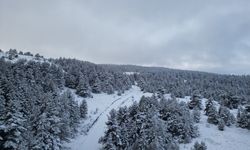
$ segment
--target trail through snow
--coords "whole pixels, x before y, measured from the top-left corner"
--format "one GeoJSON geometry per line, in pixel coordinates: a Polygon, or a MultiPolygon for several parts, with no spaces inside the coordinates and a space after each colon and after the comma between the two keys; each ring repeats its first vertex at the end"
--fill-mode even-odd
{"type": "MultiPolygon", "coordinates": [[[[65,143],[64,146],[69,148],[72,150],[81,150],[85,149],[92,150],[98,150],[101,146],[98,142],[99,138],[104,135],[105,127],[105,122],[106,122],[108,118],[107,117],[109,113],[112,109],[118,109],[119,107],[132,105],[133,102],[136,101],[138,102],[143,95],[147,96],[151,96],[153,94],[147,93],[143,93],[138,86],[133,86],[130,90],[126,91],[123,95],[119,96],[115,94],[111,95],[103,94],[97,94],[93,95],[93,98],[88,98],[87,101],[88,105],[89,119],[85,120],[82,126],[83,130],[86,134],[83,133],[79,135],[73,139],[68,143],[65,143]]],[[[78,96],[78,101],[82,101],[81,100],[78,96]]]]}

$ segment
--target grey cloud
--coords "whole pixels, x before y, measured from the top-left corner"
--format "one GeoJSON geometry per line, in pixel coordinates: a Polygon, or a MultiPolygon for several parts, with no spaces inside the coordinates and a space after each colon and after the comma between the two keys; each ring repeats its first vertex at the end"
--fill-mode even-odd
{"type": "Polygon", "coordinates": [[[250,2],[246,0],[232,1],[234,0],[208,1],[199,1],[195,0],[185,1],[172,1],[164,0],[160,1],[128,0],[127,1],[117,0],[97,1],[99,0],[75,0],[69,1],[59,0],[51,1],[47,0],[41,1],[27,0],[23,1],[11,0],[13,1],[3,0],[0,3],[0,48],[4,49],[15,48],[22,50],[29,50],[35,53],[38,52],[48,57],[71,57],[101,63],[135,64],[142,65],[154,65],[174,68],[207,71],[222,73],[250,74],[250,64],[248,60],[250,57],[250,15],[250,2]]]}

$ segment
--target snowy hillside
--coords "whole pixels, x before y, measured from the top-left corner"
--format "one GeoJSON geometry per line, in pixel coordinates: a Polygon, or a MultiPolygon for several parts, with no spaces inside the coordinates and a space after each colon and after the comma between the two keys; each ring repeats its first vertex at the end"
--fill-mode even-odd
{"type": "MultiPolygon", "coordinates": [[[[84,149],[93,150],[97,150],[102,147],[101,146],[98,142],[99,138],[104,134],[105,128],[105,123],[107,120],[107,116],[112,109],[116,109],[120,107],[133,105],[131,104],[135,101],[137,101],[138,102],[143,95],[147,96],[151,96],[153,94],[147,93],[143,93],[138,86],[134,86],[119,97],[116,93],[111,95],[103,94],[105,93],[99,94],[95,94],[94,93],[93,98],[88,98],[86,99],[88,106],[88,118],[81,125],[80,129],[81,131],[79,135],[78,135],[68,143],[65,143],[64,146],[73,150],[80,150],[84,149]]],[[[78,97],[78,101],[82,101],[80,97],[78,97]]]]}
{"type": "Polygon", "coordinates": [[[80,60],[63,58],[55,59],[46,59],[38,54],[34,55],[28,52],[24,53],[12,49],[6,52],[0,52],[0,150],[21,149],[25,150],[34,149],[63,149],[80,150],[84,149],[95,150],[102,148],[106,150],[112,149],[146,149],[159,150],[163,149],[188,150],[196,146],[214,150],[226,149],[231,150],[239,149],[246,150],[250,148],[250,92],[250,76],[240,76],[222,75],[188,71],[172,70],[161,68],[142,68],[135,66],[126,66],[122,70],[121,66],[100,65],[80,60]]]}
{"type": "Polygon", "coordinates": [[[25,53],[21,52],[17,52],[16,50],[12,50],[12,49],[6,52],[0,51],[0,58],[4,58],[4,60],[8,61],[13,62],[13,63],[18,61],[19,60],[33,61],[36,62],[47,62],[49,61],[38,54],[35,55],[35,56],[32,54],[28,52],[25,53]]]}
{"type": "MultiPolygon", "coordinates": [[[[105,127],[105,122],[107,121],[107,117],[109,113],[112,109],[117,109],[124,106],[131,106],[135,100],[138,102],[143,95],[146,96],[151,96],[151,93],[145,93],[141,92],[140,88],[134,85],[130,90],[119,96],[116,94],[108,95],[103,93],[101,94],[94,94],[92,98],[88,98],[86,99],[88,106],[88,115],[87,119],[83,121],[79,128],[80,131],[78,135],[68,143],[63,144],[65,149],[77,150],[88,149],[93,150],[97,150],[101,148],[101,146],[98,142],[99,138],[104,135],[105,127]]],[[[229,127],[225,127],[225,131],[219,131],[217,126],[212,124],[207,123],[207,117],[204,113],[204,110],[201,110],[201,117],[200,122],[196,124],[199,130],[199,137],[193,139],[191,143],[185,144],[180,144],[180,150],[190,150],[193,146],[196,141],[200,142],[202,141],[206,143],[208,150],[219,150],[223,149],[232,150],[236,150],[240,148],[242,150],[248,150],[250,146],[249,138],[250,136],[250,131],[245,129],[239,128],[234,125],[229,127]]],[[[184,102],[188,103],[190,100],[190,96],[186,96],[185,98],[177,98],[177,101],[184,102]]],[[[80,104],[82,99],[82,98],[76,95],[75,94],[75,98],[80,104]]],[[[171,99],[170,94],[166,94],[164,98],[171,99]]],[[[232,112],[236,118],[237,110],[232,110],[232,112]]],[[[203,108],[205,105],[205,101],[208,99],[202,99],[203,108]]],[[[219,103],[215,102],[217,108],[219,107],[219,103]]]]}
{"type": "MultiPolygon", "coordinates": [[[[209,150],[225,150],[223,149],[230,150],[249,150],[250,146],[250,140],[249,142],[250,135],[250,131],[246,129],[239,128],[234,125],[229,127],[225,127],[225,131],[220,131],[216,125],[210,124],[207,121],[207,117],[204,113],[204,110],[201,110],[201,116],[200,123],[197,124],[200,134],[198,138],[193,139],[191,143],[187,144],[180,144],[180,150],[189,150],[194,147],[193,146],[196,141],[201,142],[201,141],[205,142],[208,149],[209,150]]],[[[178,101],[189,102],[191,97],[187,97],[183,99],[178,99],[178,101]]],[[[237,110],[232,110],[231,113],[232,113],[236,116],[237,114],[237,110]]],[[[206,99],[202,99],[202,103],[204,107],[205,105],[206,99]]],[[[217,108],[220,106],[217,102],[213,102],[215,103],[217,108]]]]}

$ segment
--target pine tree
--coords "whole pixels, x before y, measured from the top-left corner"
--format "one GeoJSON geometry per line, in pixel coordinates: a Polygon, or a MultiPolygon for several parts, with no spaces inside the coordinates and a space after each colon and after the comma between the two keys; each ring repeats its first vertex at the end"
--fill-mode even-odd
{"type": "Polygon", "coordinates": [[[208,112],[208,115],[207,122],[213,124],[218,124],[218,121],[219,115],[217,111],[215,106],[211,106],[208,112]]]}
{"type": "Polygon", "coordinates": [[[207,150],[207,147],[203,141],[200,143],[196,141],[194,145],[194,146],[193,150],[207,150]]]}
{"type": "Polygon", "coordinates": [[[81,96],[87,98],[85,97],[89,97],[91,96],[90,89],[87,79],[82,76],[84,75],[81,75],[79,79],[79,82],[77,87],[76,88],[76,94],[80,95],[81,96]]]}
{"type": "Polygon", "coordinates": [[[117,123],[121,128],[121,135],[123,135],[119,138],[121,138],[121,149],[125,149],[130,146],[129,144],[129,140],[128,142],[130,128],[128,126],[129,123],[128,110],[126,106],[124,107],[120,107],[118,111],[117,112],[117,123]]]}
{"type": "Polygon", "coordinates": [[[101,92],[100,85],[100,81],[98,77],[99,76],[97,76],[94,81],[93,85],[92,86],[92,92],[95,93],[100,93],[101,92]]]}
{"type": "Polygon", "coordinates": [[[71,92],[67,90],[68,91],[66,91],[61,95],[59,99],[60,99],[60,112],[61,112],[60,114],[60,118],[63,118],[61,119],[60,128],[61,128],[60,139],[65,140],[63,141],[68,141],[68,138],[71,137],[72,133],[71,134],[70,117],[70,99],[72,98],[71,96],[71,92]]]}
{"type": "Polygon", "coordinates": [[[209,116],[208,115],[209,113],[211,108],[214,106],[213,101],[213,100],[214,99],[210,98],[206,101],[206,105],[204,111],[205,111],[205,115],[209,116]]]}
{"type": "Polygon", "coordinates": [[[224,131],[225,123],[223,119],[219,119],[218,124],[218,128],[219,130],[224,131]]]}
{"type": "Polygon", "coordinates": [[[74,133],[78,130],[77,129],[79,123],[80,117],[80,109],[78,105],[74,99],[72,94],[70,94],[72,93],[68,91],[67,93],[67,97],[69,101],[69,123],[71,130],[72,133],[74,133]]]}
{"type": "Polygon", "coordinates": [[[23,131],[24,133],[26,129],[24,126],[25,119],[22,112],[19,110],[21,110],[21,106],[20,101],[17,94],[16,94],[14,85],[9,81],[5,80],[3,83],[5,87],[3,87],[4,95],[5,99],[2,97],[3,99],[1,100],[5,100],[5,106],[6,106],[4,112],[1,112],[5,115],[1,116],[0,124],[0,131],[2,140],[0,142],[2,149],[18,149],[22,147],[24,147],[25,142],[23,139],[23,131]]]}
{"type": "Polygon", "coordinates": [[[9,59],[12,60],[13,60],[13,59],[18,57],[18,54],[16,49],[11,49],[7,52],[9,55],[9,59]]]}
{"type": "Polygon", "coordinates": [[[166,127],[164,121],[163,121],[158,117],[156,113],[158,111],[156,111],[153,106],[152,109],[149,110],[152,112],[148,112],[152,114],[152,115],[150,119],[152,124],[150,129],[149,136],[153,139],[150,139],[148,146],[149,149],[165,150],[166,149],[178,150],[179,148],[178,146],[174,141],[171,134],[167,132],[166,127]]]}
{"type": "Polygon", "coordinates": [[[85,99],[83,100],[82,101],[80,105],[80,114],[81,118],[86,118],[87,116],[87,111],[88,111],[87,107],[87,103],[85,99]]]}
{"type": "Polygon", "coordinates": [[[40,111],[35,119],[33,123],[33,127],[36,129],[34,135],[34,144],[32,148],[33,149],[47,149],[45,150],[53,149],[57,150],[61,148],[60,133],[60,122],[59,113],[57,105],[58,105],[58,100],[54,99],[52,95],[52,93],[48,93],[44,95],[41,95],[40,99],[42,106],[37,106],[38,108],[41,107],[40,111]]]}
{"type": "MultiPolygon", "coordinates": [[[[4,93],[2,89],[1,88],[0,86],[0,121],[3,119],[5,111],[5,106],[6,104],[5,103],[6,101],[4,96],[3,95],[4,93]]],[[[1,86],[1,82],[0,80],[0,84],[1,86]]]]}
{"type": "Polygon", "coordinates": [[[201,118],[201,114],[199,109],[195,108],[193,111],[192,115],[195,123],[199,123],[201,118]]]}
{"type": "Polygon", "coordinates": [[[60,136],[61,130],[60,125],[61,121],[60,114],[60,110],[58,106],[59,104],[59,98],[57,97],[52,97],[48,100],[51,100],[47,103],[49,104],[46,113],[47,111],[47,115],[50,126],[49,130],[50,136],[50,143],[47,145],[51,145],[51,148],[57,150],[61,149],[61,141],[60,136]]]}
{"type": "Polygon", "coordinates": [[[192,98],[191,99],[191,100],[188,105],[190,109],[198,108],[198,109],[202,110],[202,105],[200,97],[201,97],[201,96],[197,94],[193,94],[192,98]]]}
{"type": "Polygon", "coordinates": [[[177,103],[177,101],[175,100],[161,100],[160,103],[160,118],[165,121],[166,121],[167,126],[169,134],[170,133],[180,141],[178,142],[184,143],[188,143],[193,137],[197,137],[198,133],[197,129],[194,125],[194,123],[187,105],[186,103],[177,103]]]}
{"type": "Polygon", "coordinates": [[[226,126],[229,126],[233,124],[234,123],[234,119],[233,115],[232,115],[227,107],[221,106],[219,109],[219,117],[224,120],[226,126]]]}
{"type": "Polygon", "coordinates": [[[244,109],[241,107],[239,107],[238,110],[237,118],[237,122],[238,126],[242,128],[246,128],[250,130],[250,112],[249,112],[245,109],[244,109]]]}
{"type": "Polygon", "coordinates": [[[122,144],[121,141],[121,130],[117,122],[116,117],[117,119],[117,114],[115,110],[111,110],[109,115],[108,117],[108,121],[106,122],[107,128],[106,132],[105,130],[105,135],[99,139],[99,143],[101,143],[103,144],[103,148],[104,150],[108,150],[113,149],[111,150],[121,149],[122,144]]]}

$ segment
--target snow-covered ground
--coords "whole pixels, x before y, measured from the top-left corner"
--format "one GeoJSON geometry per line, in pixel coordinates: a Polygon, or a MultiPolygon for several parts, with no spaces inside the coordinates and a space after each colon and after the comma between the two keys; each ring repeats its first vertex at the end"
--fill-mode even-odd
{"type": "MultiPolygon", "coordinates": [[[[86,99],[88,106],[88,119],[84,120],[80,127],[81,131],[77,136],[68,143],[65,143],[64,146],[71,149],[72,150],[84,150],[82,149],[91,150],[98,150],[101,146],[98,142],[99,138],[104,135],[105,127],[105,122],[107,121],[107,117],[109,113],[112,109],[116,109],[123,106],[131,106],[134,101],[138,102],[143,95],[147,96],[151,96],[153,94],[147,93],[143,93],[138,86],[134,86],[119,97],[117,94],[108,95],[103,93],[101,94],[95,94],[94,93],[93,98],[88,98],[86,99]]],[[[75,96],[76,100],[80,103],[82,99],[81,97],[75,96]]]]}
{"type": "MultiPolygon", "coordinates": [[[[207,116],[204,115],[204,111],[201,111],[201,118],[200,123],[197,124],[198,128],[199,128],[200,136],[197,138],[193,139],[191,143],[187,144],[181,144],[180,146],[180,150],[190,150],[193,146],[196,141],[201,142],[201,141],[205,142],[206,146],[207,146],[208,150],[250,150],[250,131],[245,129],[239,128],[234,125],[227,127],[225,125],[225,130],[223,131],[219,131],[217,126],[212,124],[207,123],[207,116]]],[[[187,97],[184,99],[177,99],[179,100],[188,102],[190,98],[191,97],[187,97]]],[[[232,110],[231,113],[233,113],[236,118],[237,110],[232,110]]],[[[205,99],[202,100],[203,106],[205,106],[205,99]]],[[[216,107],[218,108],[219,103],[215,103],[216,107]]]]}
{"type": "MultiPolygon", "coordinates": [[[[117,94],[108,95],[103,93],[101,94],[94,94],[92,98],[88,98],[86,99],[88,106],[88,115],[87,119],[82,122],[80,127],[80,131],[78,135],[68,143],[63,144],[65,145],[63,146],[72,150],[80,150],[84,149],[89,150],[98,150],[101,146],[98,142],[99,138],[104,135],[105,127],[105,123],[107,120],[107,116],[111,109],[117,109],[123,106],[130,106],[134,101],[138,102],[143,95],[147,96],[151,96],[153,94],[141,92],[140,87],[134,86],[119,97],[117,94]]],[[[203,111],[201,111],[201,119],[197,126],[199,127],[200,135],[198,138],[193,139],[191,143],[187,144],[180,144],[180,150],[190,150],[193,146],[196,141],[200,142],[203,141],[205,142],[209,150],[225,150],[223,149],[232,150],[250,150],[250,131],[248,130],[239,128],[234,125],[230,127],[225,127],[225,131],[219,131],[217,126],[207,123],[207,116],[205,116],[203,111]]],[[[187,102],[191,99],[188,95],[187,97],[183,98],[177,98],[178,101],[182,101],[187,102]]],[[[80,104],[83,98],[76,95],[75,94],[75,98],[78,102],[80,104]]],[[[202,99],[203,106],[205,106],[206,99],[202,99]]],[[[232,110],[232,114],[236,115],[237,110],[232,110]]],[[[166,94],[165,97],[170,98],[170,94],[166,94]]],[[[215,103],[216,107],[218,108],[220,104],[215,103]]]]}
{"type": "Polygon", "coordinates": [[[47,59],[39,57],[31,56],[24,55],[18,54],[17,53],[17,57],[13,58],[10,60],[9,58],[9,54],[6,52],[0,52],[0,58],[4,58],[4,60],[9,61],[13,63],[14,63],[20,60],[32,61],[37,62],[44,63],[42,62],[46,62],[50,63],[49,62],[47,59]]]}
{"type": "Polygon", "coordinates": [[[130,75],[139,74],[139,72],[124,72],[124,74],[130,75]]]}

